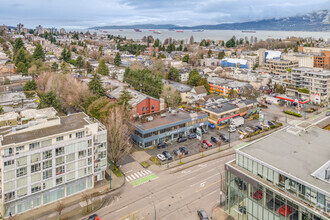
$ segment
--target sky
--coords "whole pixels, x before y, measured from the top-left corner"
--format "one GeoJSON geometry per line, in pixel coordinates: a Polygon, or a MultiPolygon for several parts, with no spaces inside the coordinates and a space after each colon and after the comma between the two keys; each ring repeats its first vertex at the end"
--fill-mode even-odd
{"type": "Polygon", "coordinates": [[[276,18],[293,16],[299,14],[304,14],[315,11],[330,8],[330,0],[0,0],[0,24],[15,26],[19,23],[23,23],[27,28],[34,28],[39,24],[45,27],[84,28],[96,26],[113,25],[148,24],[171,24],[187,26],[206,24],[214,24],[240,22],[251,21],[272,18],[276,18]]]}

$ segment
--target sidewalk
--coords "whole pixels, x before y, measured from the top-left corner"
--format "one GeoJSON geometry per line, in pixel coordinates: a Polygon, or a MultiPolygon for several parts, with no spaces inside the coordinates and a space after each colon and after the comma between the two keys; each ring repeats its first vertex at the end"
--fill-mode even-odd
{"type": "MultiPolygon", "coordinates": [[[[62,219],[77,219],[77,217],[84,217],[83,212],[86,208],[86,202],[84,202],[81,196],[83,194],[79,193],[72,196],[59,200],[63,203],[65,207],[62,212],[62,219]]],[[[113,190],[109,191],[109,180],[104,180],[96,185],[93,189],[84,192],[91,194],[96,193],[100,195],[96,197],[95,196],[89,204],[95,203],[101,205],[102,201],[103,201],[106,194],[115,190],[119,188],[123,185],[125,181],[124,177],[118,177],[112,172],[112,182],[111,180],[112,189],[113,190]]],[[[18,218],[21,220],[29,219],[40,220],[53,220],[58,219],[58,213],[56,209],[58,202],[53,202],[52,204],[46,205],[18,215],[18,218]]]]}
{"type": "Polygon", "coordinates": [[[212,216],[213,220],[232,220],[236,219],[234,218],[228,214],[224,211],[224,207],[221,207],[221,209],[218,205],[216,208],[214,208],[212,216]]]}

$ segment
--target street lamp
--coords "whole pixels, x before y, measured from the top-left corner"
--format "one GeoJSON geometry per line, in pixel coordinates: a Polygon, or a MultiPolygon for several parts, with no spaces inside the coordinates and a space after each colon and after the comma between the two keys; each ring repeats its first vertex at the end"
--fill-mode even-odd
{"type": "Polygon", "coordinates": [[[156,207],[154,202],[151,197],[150,195],[149,198],[150,198],[152,203],[153,203],[154,209],[154,219],[156,220],[156,207]]]}
{"type": "Polygon", "coordinates": [[[216,167],[219,172],[220,176],[220,208],[222,205],[222,175],[219,169],[217,168],[219,167],[216,167]]]}
{"type": "MultiPolygon", "coordinates": [[[[167,168],[169,168],[169,163],[168,154],[166,158],[167,158],[167,168]]],[[[167,145],[167,151],[169,154],[168,147],[168,142],[167,145]]]]}
{"type": "Polygon", "coordinates": [[[111,189],[111,179],[112,181],[111,172],[111,160],[109,164],[110,174],[110,191],[111,189]]]}

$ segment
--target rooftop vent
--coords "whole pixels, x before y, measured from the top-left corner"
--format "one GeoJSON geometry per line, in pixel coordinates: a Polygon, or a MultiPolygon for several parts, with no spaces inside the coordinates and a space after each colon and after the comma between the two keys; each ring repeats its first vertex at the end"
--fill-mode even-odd
{"type": "Polygon", "coordinates": [[[166,114],[164,113],[160,115],[162,118],[166,117],[166,114]]]}
{"type": "Polygon", "coordinates": [[[153,117],[151,116],[147,117],[146,116],[147,121],[153,121],[153,117]]]}
{"type": "Polygon", "coordinates": [[[212,109],[216,109],[216,106],[214,105],[213,104],[212,109]]]}

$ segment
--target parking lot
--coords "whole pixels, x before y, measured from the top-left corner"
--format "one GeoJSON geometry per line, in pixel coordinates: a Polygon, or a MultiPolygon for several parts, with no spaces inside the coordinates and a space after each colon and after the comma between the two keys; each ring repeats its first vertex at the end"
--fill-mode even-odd
{"type": "MultiPolygon", "coordinates": [[[[161,154],[164,151],[168,150],[172,156],[174,160],[178,160],[179,158],[173,154],[173,150],[178,149],[180,148],[178,147],[185,147],[188,149],[189,153],[188,155],[184,155],[184,157],[198,153],[200,153],[200,147],[199,149],[200,141],[196,138],[192,139],[188,139],[184,142],[178,143],[174,140],[173,142],[168,144],[168,148],[167,147],[159,149],[156,146],[152,149],[147,149],[146,151],[149,155],[153,156],[157,156],[157,154],[161,154]]],[[[204,150],[205,151],[219,147],[220,146],[211,141],[211,136],[219,138],[221,141],[221,145],[223,145],[228,144],[222,140],[219,136],[220,133],[225,135],[228,139],[229,138],[228,127],[225,127],[220,130],[209,128],[207,133],[202,135],[202,141],[204,140],[208,140],[208,142],[212,143],[212,147],[204,150]]],[[[245,125],[239,128],[245,131],[245,127],[248,126],[254,127],[261,124],[258,120],[245,120],[244,124],[245,125]]],[[[230,141],[233,142],[239,140],[240,133],[236,130],[235,132],[230,133],[230,141]]],[[[166,161],[162,162],[166,164],[166,161]]]]}

